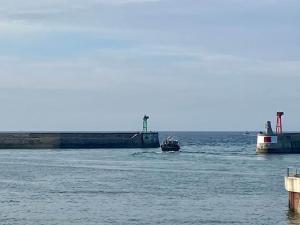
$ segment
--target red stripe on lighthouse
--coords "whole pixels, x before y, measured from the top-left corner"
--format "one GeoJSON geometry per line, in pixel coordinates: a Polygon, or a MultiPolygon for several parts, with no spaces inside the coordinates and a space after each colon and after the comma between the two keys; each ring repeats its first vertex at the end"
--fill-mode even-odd
{"type": "Polygon", "coordinates": [[[268,136],[267,136],[265,137],[264,138],[264,143],[271,143],[272,142],[272,138],[268,136]]]}

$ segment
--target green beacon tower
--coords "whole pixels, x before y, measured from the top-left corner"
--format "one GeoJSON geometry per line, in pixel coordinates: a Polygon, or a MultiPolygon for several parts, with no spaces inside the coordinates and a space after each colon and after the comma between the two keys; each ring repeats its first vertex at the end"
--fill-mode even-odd
{"type": "Polygon", "coordinates": [[[143,131],[144,133],[148,132],[148,122],[149,116],[145,115],[144,114],[143,121],[143,131]]]}

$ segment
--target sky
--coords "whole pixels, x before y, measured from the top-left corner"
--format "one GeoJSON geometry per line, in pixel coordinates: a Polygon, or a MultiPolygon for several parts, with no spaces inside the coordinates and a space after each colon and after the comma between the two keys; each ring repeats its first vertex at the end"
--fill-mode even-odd
{"type": "Polygon", "coordinates": [[[40,0],[0,0],[0,100],[1,104],[0,131],[125,131],[142,130],[142,119],[145,113],[150,116],[149,125],[150,130],[167,131],[230,131],[263,130],[265,121],[270,120],[274,123],[276,111],[284,111],[283,130],[300,131],[300,0],[294,0],[40,0]]]}

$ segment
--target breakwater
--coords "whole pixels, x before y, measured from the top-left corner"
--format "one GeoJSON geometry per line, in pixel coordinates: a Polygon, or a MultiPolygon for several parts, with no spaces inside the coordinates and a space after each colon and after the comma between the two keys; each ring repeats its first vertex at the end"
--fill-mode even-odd
{"type": "Polygon", "coordinates": [[[287,176],[285,176],[285,188],[287,192],[288,190],[289,208],[290,210],[296,212],[296,213],[300,213],[300,178],[299,169],[289,168],[287,170],[287,176]]]}
{"type": "Polygon", "coordinates": [[[260,133],[257,137],[257,145],[256,152],[259,153],[300,153],[300,133],[291,133],[273,134],[260,133]]]}
{"type": "Polygon", "coordinates": [[[271,127],[271,123],[269,120],[265,125],[265,131],[263,132],[258,133],[257,137],[257,141],[256,152],[259,153],[300,153],[300,133],[296,133],[284,132],[282,130],[282,121],[281,117],[285,114],[282,112],[277,112],[276,127],[276,132],[273,132],[272,125],[271,127]]]}
{"type": "Polygon", "coordinates": [[[158,136],[158,132],[0,132],[0,149],[69,149],[92,148],[156,148],[160,146],[158,136]]]}

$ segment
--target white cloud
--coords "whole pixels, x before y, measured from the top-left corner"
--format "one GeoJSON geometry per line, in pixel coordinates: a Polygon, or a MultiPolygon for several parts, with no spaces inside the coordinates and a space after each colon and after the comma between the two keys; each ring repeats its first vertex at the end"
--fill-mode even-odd
{"type": "Polygon", "coordinates": [[[86,1],[78,0],[38,0],[40,1],[33,0],[29,0],[25,1],[21,0],[0,0],[0,5],[1,16],[20,15],[31,14],[33,15],[54,14],[66,12],[70,12],[74,10],[76,11],[92,9],[96,6],[120,6],[130,4],[140,4],[145,3],[158,2],[162,0],[84,0],[86,1]]]}
{"type": "MultiPolygon", "coordinates": [[[[270,79],[277,79],[283,76],[287,78],[300,78],[300,61],[265,61],[257,59],[246,58],[242,58],[235,56],[216,53],[212,53],[203,49],[196,49],[161,46],[140,46],[139,48],[125,49],[117,49],[113,50],[109,49],[99,51],[89,55],[74,57],[62,60],[33,60],[21,58],[4,58],[0,59],[1,74],[0,75],[0,87],[5,88],[51,89],[74,90],[83,90],[118,89],[119,87],[133,84],[148,85],[154,88],[162,88],[165,82],[174,81],[173,86],[174,89],[179,88],[184,84],[189,85],[191,89],[197,89],[197,85],[202,82],[213,82],[220,87],[226,79],[237,84],[246,78],[253,77],[252,83],[257,81],[255,79],[267,80],[270,79]]],[[[216,92],[216,97],[220,94],[216,92]]],[[[240,90],[238,86],[236,90],[240,90]]],[[[251,85],[258,85],[254,83],[251,85]]]]}
{"type": "MultiPolygon", "coordinates": [[[[167,118],[171,109],[174,118],[185,118],[181,129],[209,129],[209,118],[195,123],[192,119],[202,114],[210,118],[217,118],[226,108],[229,117],[235,120],[242,112],[249,117],[259,108],[266,112],[276,107],[283,92],[289,97],[280,103],[286,107],[300,96],[298,85],[300,81],[299,33],[297,29],[298,23],[294,16],[297,3],[293,1],[287,1],[293,5],[288,7],[285,1],[248,1],[236,0],[220,1],[176,0],[154,1],[48,0],[0,0],[0,36],[2,44],[0,48],[0,86],[3,96],[8,89],[11,95],[16,89],[15,99],[23,98],[16,96],[25,90],[32,93],[34,100],[26,99],[32,111],[37,102],[47,108],[53,107],[53,101],[44,103],[38,95],[42,93],[45,98],[51,98],[52,91],[64,94],[77,92],[83,98],[92,98],[93,102],[87,104],[84,100],[71,100],[74,104],[83,105],[87,108],[91,107],[95,112],[110,115],[125,111],[130,114],[142,111],[150,111],[160,118],[161,123],[170,125],[162,119],[167,118]],[[68,48],[62,48],[77,35],[82,39],[68,48]],[[96,40],[94,44],[85,49],[84,45],[91,40],[96,40]],[[107,47],[103,39],[114,40],[107,47]],[[178,105],[168,105],[171,99],[175,99],[178,105]],[[195,127],[200,123],[207,124],[207,127],[195,127]],[[100,107],[95,106],[99,96],[100,107]],[[92,97],[95,92],[99,93],[97,98],[92,97]],[[185,121],[191,127],[184,127],[185,121]],[[59,40],[51,40],[59,35],[59,40]],[[58,53],[51,55],[56,49],[58,53]],[[267,106],[264,98],[268,99],[267,106]],[[121,110],[116,106],[123,106],[121,110]]],[[[55,99],[59,110],[67,110],[64,106],[69,99],[55,99]]],[[[241,127],[232,127],[229,121],[223,121],[219,129],[238,129],[241,127]]],[[[3,102],[3,109],[10,105],[10,95],[3,102]]],[[[80,112],[81,107],[71,109],[80,112]]],[[[242,118],[234,124],[242,124],[242,118]]],[[[252,126],[254,120],[249,120],[248,124],[252,126]]],[[[172,128],[165,125],[164,129],[172,128]]]]}

